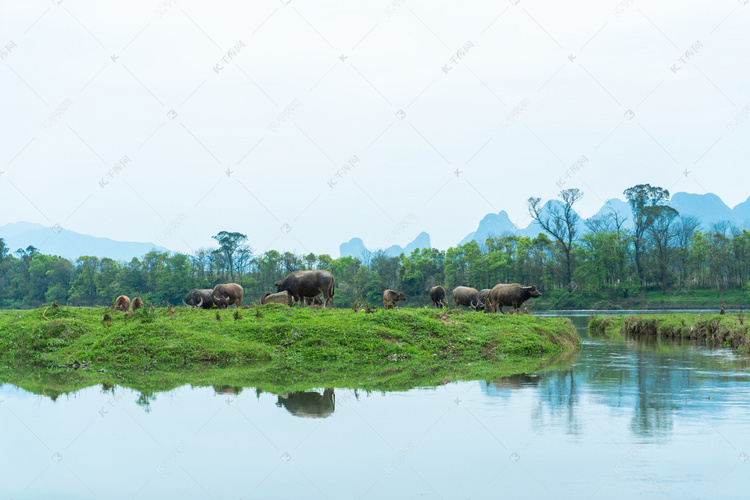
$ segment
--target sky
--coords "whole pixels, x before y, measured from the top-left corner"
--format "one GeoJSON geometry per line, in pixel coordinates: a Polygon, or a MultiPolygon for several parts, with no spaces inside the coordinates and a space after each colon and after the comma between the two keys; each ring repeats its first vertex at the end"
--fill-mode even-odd
{"type": "Polygon", "coordinates": [[[221,231],[241,231],[256,254],[271,249],[338,256],[339,244],[359,236],[371,251],[408,243],[425,230],[437,249],[457,245],[487,213],[505,210],[520,228],[529,224],[528,197],[555,198],[562,189],[579,188],[585,195],[574,207],[586,218],[632,185],[647,183],[676,191],[717,194],[731,207],[750,197],[750,72],[750,0],[664,2],[515,0],[450,2],[406,0],[341,2],[329,0],[187,1],[0,0],[0,224],[28,221],[121,241],[146,241],[188,254],[217,243],[210,237],[221,231]]]}

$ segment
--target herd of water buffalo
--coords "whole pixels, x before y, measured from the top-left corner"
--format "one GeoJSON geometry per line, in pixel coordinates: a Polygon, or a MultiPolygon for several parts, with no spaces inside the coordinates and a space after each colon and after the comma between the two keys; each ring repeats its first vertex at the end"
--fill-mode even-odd
{"type": "MultiPolygon", "coordinates": [[[[275,283],[277,293],[264,292],[260,300],[261,304],[280,303],[291,306],[296,304],[332,307],[335,290],[335,280],[331,272],[318,270],[292,272],[285,279],[275,283]],[[323,301],[318,297],[323,294],[323,301]]],[[[514,282],[514,284],[497,284],[491,289],[478,290],[468,286],[458,286],[453,289],[452,296],[455,307],[465,306],[475,311],[495,312],[499,310],[502,314],[504,306],[512,307],[516,313],[526,300],[542,296],[534,285],[526,286],[514,282]]],[[[186,306],[207,309],[215,308],[224,309],[233,304],[242,307],[243,287],[234,283],[216,285],[213,289],[192,289],[183,302],[186,306]]],[[[404,293],[388,289],[383,292],[383,303],[385,309],[395,308],[398,301],[408,301],[404,293]]],[[[446,290],[441,286],[433,286],[428,293],[436,308],[447,307],[446,290]]],[[[121,295],[116,299],[115,310],[130,311],[131,301],[127,296],[121,295]]],[[[144,304],[137,296],[132,302],[132,310],[136,310],[144,304]]]]}

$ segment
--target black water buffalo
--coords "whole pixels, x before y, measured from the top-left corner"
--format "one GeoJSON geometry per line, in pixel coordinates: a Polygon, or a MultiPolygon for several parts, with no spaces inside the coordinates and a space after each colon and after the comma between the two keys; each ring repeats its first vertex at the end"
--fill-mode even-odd
{"type": "Polygon", "coordinates": [[[332,307],[335,290],[335,279],[329,271],[313,270],[307,271],[296,271],[288,275],[284,280],[276,282],[277,292],[288,291],[294,299],[295,303],[302,301],[300,305],[304,305],[304,299],[308,297],[316,297],[322,293],[325,301],[324,307],[332,307]]]}
{"type": "Polygon", "coordinates": [[[214,302],[219,308],[224,309],[232,304],[236,304],[236,307],[241,307],[244,291],[242,287],[235,283],[231,283],[227,284],[219,284],[214,287],[212,296],[214,302]]]}
{"type": "Polygon", "coordinates": [[[512,306],[515,313],[518,312],[522,304],[530,298],[540,298],[542,295],[534,285],[528,286],[524,286],[518,283],[511,284],[498,284],[490,291],[490,308],[493,313],[498,309],[504,315],[503,306],[512,306]]]}
{"type": "Polygon", "coordinates": [[[116,298],[114,309],[120,311],[129,312],[131,304],[130,298],[124,295],[121,295],[116,298]]]}
{"type": "Polygon", "coordinates": [[[395,308],[398,301],[407,301],[406,295],[402,292],[397,292],[389,289],[384,291],[383,296],[384,309],[391,309],[395,308]]]}
{"type": "Polygon", "coordinates": [[[475,311],[483,311],[485,308],[485,304],[479,299],[479,292],[476,288],[461,286],[459,286],[453,289],[453,300],[455,306],[466,306],[475,311]]]}
{"type": "Polygon", "coordinates": [[[210,309],[214,306],[213,293],[213,289],[192,289],[185,300],[183,300],[183,305],[190,307],[199,307],[205,309],[210,309]]]}
{"type": "Polygon", "coordinates": [[[442,286],[438,285],[431,288],[429,292],[429,296],[436,308],[442,309],[443,307],[447,307],[447,304],[445,300],[446,294],[445,290],[442,286]]]}
{"type": "Polygon", "coordinates": [[[315,418],[325,418],[331,415],[335,410],[335,397],[333,388],[326,388],[322,394],[316,391],[295,392],[291,393],[278,395],[277,404],[278,407],[284,407],[293,415],[298,417],[315,418]]]}

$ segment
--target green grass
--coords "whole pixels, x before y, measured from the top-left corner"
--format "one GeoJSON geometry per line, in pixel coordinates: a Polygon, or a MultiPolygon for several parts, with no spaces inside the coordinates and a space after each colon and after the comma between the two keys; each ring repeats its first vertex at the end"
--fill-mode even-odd
{"type": "Polygon", "coordinates": [[[327,310],[270,305],[259,308],[219,311],[181,308],[175,309],[140,310],[133,314],[125,314],[105,308],[81,308],[53,307],[24,311],[0,311],[0,358],[12,364],[31,364],[45,366],[67,366],[77,362],[99,367],[139,369],[171,368],[200,364],[232,365],[258,361],[290,361],[413,359],[496,359],[510,355],[538,355],[553,354],[575,346],[577,341],[572,325],[566,319],[511,315],[507,316],[452,312],[447,314],[425,309],[380,310],[370,313],[341,309],[327,310]]]}
{"type": "Polygon", "coordinates": [[[609,338],[640,338],[649,337],[690,339],[703,341],[715,345],[733,348],[741,352],[750,353],[750,318],[743,313],[709,314],[674,313],[666,314],[622,316],[597,316],[590,318],[589,327],[591,333],[605,336],[609,338]]]}
{"type": "Polygon", "coordinates": [[[341,309],[292,308],[274,304],[251,309],[207,310],[180,308],[142,309],[131,315],[104,308],[51,307],[32,310],[0,311],[0,379],[43,394],[62,393],[95,384],[119,384],[145,391],[164,390],[184,384],[250,386],[283,391],[329,386],[385,390],[405,389],[421,385],[436,385],[447,381],[491,378],[538,370],[554,362],[555,356],[576,351],[579,341],[572,324],[566,318],[541,318],[525,315],[492,315],[421,309],[379,310],[370,313],[341,309]],[[83,369],[72,370],[77,362],[83,369]]]}

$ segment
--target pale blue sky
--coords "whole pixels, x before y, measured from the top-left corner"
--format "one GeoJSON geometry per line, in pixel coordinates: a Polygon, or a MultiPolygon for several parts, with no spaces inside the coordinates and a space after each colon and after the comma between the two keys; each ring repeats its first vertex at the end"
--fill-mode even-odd
{"type": "Polygon", "coordinates": [[[252,2],[138,1],[119,3],[68,0],[40,1],[0,1],[0,108],[3,114],[0,166],[0,224],[26,220],[119,240],[157,242],[174,250],[189,252],[214,243],[210,236],[222,230],[244,232],[255,251],[274,249],[337,254],[339,244],[359,235],[370,249],[407,243],[426,230],[437,248],[451,247],[473,230],[485,214],[505,209],[518,226],[528,225],[527,197],[554,197],[561,188],[578,187],[586,194],[577,207],[585,217],[594,214],[604,202],[637,183],[652,183],[675,191],[714,192],[732,207],[750,197],[750,86],[745,64],[750,58],[750,6],[743,0],[704,2],[401,1],[313,2],[274,0],[252,2]]]}

